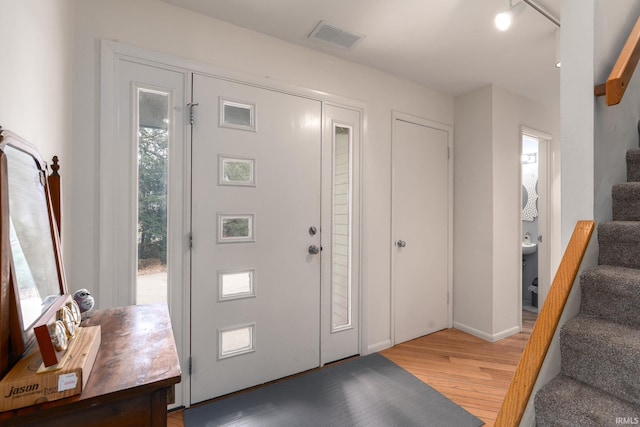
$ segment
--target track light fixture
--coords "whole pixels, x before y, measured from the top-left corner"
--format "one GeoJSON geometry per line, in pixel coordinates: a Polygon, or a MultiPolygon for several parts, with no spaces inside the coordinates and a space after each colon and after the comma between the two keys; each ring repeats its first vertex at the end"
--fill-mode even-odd
{"type": "Polygon", "coordinates": [[[555,16],[546,6],[536,0],[522,0],[514,5],[513,0],[509,0],[509,8],[497,14],[494,21],[497,28],[501,31],[505,31],[509,29],[514,19],[526,9],[526,5],[528,5],[547,19],[557,27],[560,28],[561,26],[559,18],[555,16]]]}
{"type": "Polygon", "coordinates": [[[497,14],[494,21],[497,28],[501,31],[505,31],[509,29],[514,19],[523,12],[526,8],[525,3],[521,1],[515,5],[513,5],[511,0],[509,2],[509,8],[497,14]]]}

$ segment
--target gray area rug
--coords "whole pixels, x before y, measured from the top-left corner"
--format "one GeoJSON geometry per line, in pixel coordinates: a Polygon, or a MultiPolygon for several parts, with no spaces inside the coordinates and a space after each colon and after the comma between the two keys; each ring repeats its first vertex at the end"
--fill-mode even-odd
{"type": "Polygon", "coordinates": [[[482,426],[483,422],[380,354],[373,354],[240,394],[189,409],[184,412],[184,427],[237,426],[286,427],[329,426],[333,427],[346,426],[419,426],[450,427],[482,426]]]}

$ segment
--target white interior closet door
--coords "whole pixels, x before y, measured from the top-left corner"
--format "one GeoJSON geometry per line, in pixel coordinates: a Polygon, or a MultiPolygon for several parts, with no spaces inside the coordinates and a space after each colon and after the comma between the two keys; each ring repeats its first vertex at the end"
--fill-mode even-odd
{"type": "Polygon", "coordinates": [[[395,117],[394,122],[392,146],[392,223],[393,245],[392,254],[394,317],[394,344],[401,343],[448,327],[449,309],[448,299],[449,239],[449,212],[448,131],[395,117]]]}

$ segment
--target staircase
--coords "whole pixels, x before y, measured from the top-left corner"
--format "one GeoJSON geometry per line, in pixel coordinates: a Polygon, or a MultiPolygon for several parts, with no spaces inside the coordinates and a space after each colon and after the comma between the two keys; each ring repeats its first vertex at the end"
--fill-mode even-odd
{"type": "Polygon", "coordinates": [[[627,151],[627,182],[612,187],[613,221],[598,225],[599,265],[582,273],[580,279],[582,294],[580,313],[560,330],[561,361],[561,373],[541,389],[535,396],[536,421],[538,426],[607,426],[640,425],[640,148],[627,151]]]}

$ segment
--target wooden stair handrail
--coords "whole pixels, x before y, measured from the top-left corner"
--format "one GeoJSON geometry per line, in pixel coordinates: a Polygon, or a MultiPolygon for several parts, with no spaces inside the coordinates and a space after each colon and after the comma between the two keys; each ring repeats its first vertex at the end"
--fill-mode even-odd
{"type": "Polygon", "coordinates": [[[625,91],[628,86],[637,64],[640,59],[640,17],[639,17],[628,38],[606,82],[595,87],[594,92],[595,96],[600,96],[605,95],[607,105],[610,106],[620,103],[625,91]]]}
{"type": "Polygon", "coordinates": [[[560,319],[577,275],[594,228],[594,221],[578,221],[558,269],[547,297],[541,309],[528,342],[526,346],[495,422],[495,427],[511,427],[518,426],[521,420],[560,319]]]}

